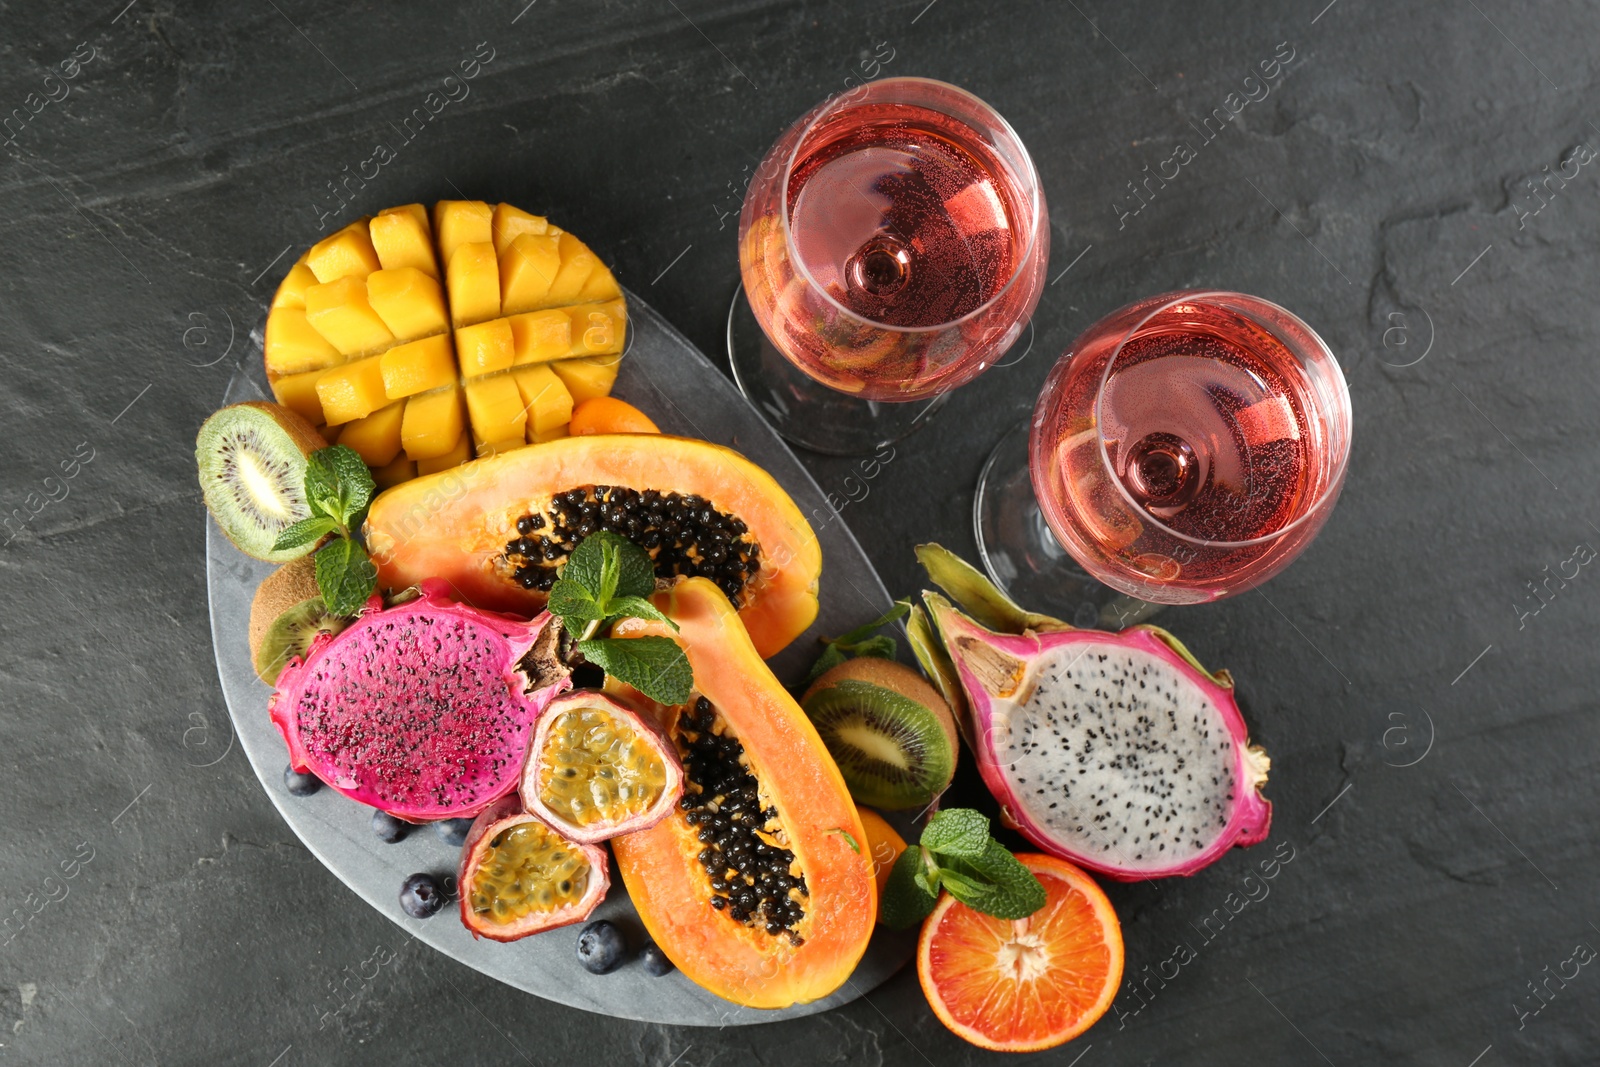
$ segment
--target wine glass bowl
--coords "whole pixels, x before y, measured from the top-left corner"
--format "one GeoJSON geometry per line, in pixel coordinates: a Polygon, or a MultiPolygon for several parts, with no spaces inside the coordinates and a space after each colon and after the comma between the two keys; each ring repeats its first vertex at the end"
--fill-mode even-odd
{"type": "MultiPolygon", "coordinates": [[[[1039,300],[1050,242],[1045,201],[1037,174],[1018,136],[992,108],[960,88],[920,77],[873,81],[822,103],[793,125],[774,145],[752,179],[739,219],[740,264],[745,295],[761,329],[783,359],[810,379],[855,401],[894,402],[928,400],[972,379],[1010,348],[1039,300]]],[[[782,399],[791,408],[804,399],[797,390],[782,399]]],[[[733,353],[742,386],[750,373],[733,353]]]]}
{"type": "Polygon", "coordinates": [[[1287,567],[1324,525],[1342,486],[1349,450],[1351,415],[1347,385],[1330,349],[1306,323],[1276,304],[1240,293],[1198,290],[1164,294],[1131,304],[1092,325],[1053,367],[1035,409],[1029,441],[1029,464],[1035,495],[1050,530],[1078,563],[1104,585],[1142,601],[1164,604],[1201,603],[1250,589],[1287,567]]]}

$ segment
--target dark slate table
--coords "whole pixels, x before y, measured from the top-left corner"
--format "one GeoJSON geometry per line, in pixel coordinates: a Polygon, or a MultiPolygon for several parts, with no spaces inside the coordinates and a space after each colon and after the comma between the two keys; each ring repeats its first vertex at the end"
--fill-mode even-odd
{"type": "MultiPolygon", "coordinates": [[[[0,1060],[33,1064],[400,1063],[897,1064],[986,1062],[934,1020],[910,971],[851,1007],[801,1022],[714,1031],[615,1022],[533,1000],[433,954],[403,955],[322,1030],[316,1005],[337,977],[398,935],[307,854],[280,821],[227,735],[208,626],[191,438],[252,341],[287,256],[328,225],[392,203],[467,194],[549,212],[593,243],[624,280],[716,358],[736,273],[734,226],[744,178],[779,131],[813,102],[863,76],[922,74],[968,86],[1011,119],[1035,156],[1053,209],[1053,264],[1027,356],[957,392],[934,429],[906,442],[844,510],[893,591],[919,587],[911,544],[931,537],[970,553],[970,488],[993,441],[1029,409],[1050,363],[1079,329],[1134,296],[1198,284],[1254,291],[1295,309],[1327,337],[1348,372],[1357,423],[1349,479],[1334,518],[1300,562],[1258,594],[1163,616],[1202,658],[1244,680],[1254,732],[1273,754],[1274,847],[1293,855],[1263,898],[1198,932],[1264,854],[1235,853],[1194,879],[1112,888],[1127,936],[1130,982],[1098,1028],[1045,1060],[1063,1064],[1586,1064],[1600,1061],[1600,968],[1573,962],[1599,945],[1595,676],[1600,579],[1587,564],[1600,544],[1595,482],[1600,214],[1594,6],[1496,1],[1135,4],[916,0],[905,4],[504,1],[441,17],[416,4],[27,2],[0,11],[5,269],[0,271],[3,556],[0,901],[11,916],[0,955],[0,1060]],[[398,123],[474,53],[489,57],[469,89],[406,139],[398,123]],[[347,204],[329,188],[368,163],[380,141],[393,153],[347,204]],[[1241,112],[1203,145],[1192,127],[1221,106],[1241,112]],[[1266,86],[1244,80],[1276,56],[1284,70],[1266,86]]],[[[841,492],[853,462],[808,457],[822,488],[841,492]]]]}

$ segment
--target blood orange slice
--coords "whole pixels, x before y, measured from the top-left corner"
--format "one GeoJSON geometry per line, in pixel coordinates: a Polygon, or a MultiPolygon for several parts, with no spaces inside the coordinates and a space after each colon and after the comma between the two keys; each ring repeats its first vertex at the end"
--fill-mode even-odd
{"type": "Polygon", "coordinates": [[[1018,854],[1018,858],[1039,878],[1047,893],[1046,905],[1026,920],[1002,920],[975,911],[944,893],[921,930],[917,969],[925,995],[940,1020],[957,1035],[978,1046],[998,1051],[1027,1052],[1053,1048],[1083,1033],[1108,1010],[1122,978],[1124,955],[1119,922],[1105,894],[1082,870],[1064,860],[1040,854],[1018,854]]]}

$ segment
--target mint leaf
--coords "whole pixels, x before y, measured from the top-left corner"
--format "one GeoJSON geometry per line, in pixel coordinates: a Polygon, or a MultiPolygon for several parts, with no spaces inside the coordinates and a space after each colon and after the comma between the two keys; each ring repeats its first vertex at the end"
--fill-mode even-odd
{"type": "Polygon", "coordinates": [[[808,687],[818,678],[836,666],[847,661],[848,657],[834,644],[828,644],[815,662],[801,684],[802,689],[808,687]]]}
{"type": "Polygon", "coordinates": [[[272,547],[273,551],[284,551],[316,542],[328,534],[336,531],[339,525],[325,515],[316,515],[293,523],[280,532],[272,547]]]}
{"type": "Polygon", "coordinates": [[[827,833],[836,834],[842,836],[851,848],[857,855],[861,855],[861,848],[854,835],[848,831],[841,828],[833,828],[827,833]]]}
{"type": "Polygon", "coordinates": [[[940,811],[931,818],[922,832],[920,842],[922,846],[944,857],[976,860],[984,856],[987,848],[992,842],[989,819],[976,810],[968,808],[955,808],[940,811]]]}
{"type": "Polygon", "coordinates": [[[592,593],[580,583],[562,578],[553,584],[548,603],[549,610],[554,614],[561,617],[568,631],[575,633],[580,632],[582,627],[573,624],[599,621],[605,618],[605,613],[592,593]]]}
{"type": "Polygon", "coordinates": [[[315,577],[325,605],[332,614],[352,616],[359,611],[373,592],[376,585],[376,569],[364,548],[352,539],[340,537],[318,550],[314,557],[315,577]]]}
{"type": "Polygon", "coordinates": [[[662,612],[649,600],[636,596],[612,597],[604,606],[607,618],[614,618],[628,617],[646,619],[665,623],[675,631],[679,630],[679,626],[662,612]]]}
{"type": "Polygon", "coordinates": [[[880,901],[880,920],[892,929],[906,929],[919,923],[931,913],[937,901],[937,895],[927,889],[918,876],[924,867],[922,850],[915,844],[903,851],[892,868],[880,901]]]}
{"type": "Polygon", "coordinates": [[[692,670],[683,649],[670,638],[656,636],[620,639],[610,638],[578,641],[577,648],[580,653],[607,673],[661,704],[674,705],[687,702],[693,687],[692,670]]]}
{"type": "Polygon", "coordinates": [[[1033,914],[1045,905],[1048,895],[1039,880],[1001,844],[991,839],[988,848],[977,861],[948,860],[942,879],[947,890],[957,899],[978,911],[1003,919],[1021,919],[1033,914]]]}
{"type": "Polygon", "coordinates": [[[655,590],[656,579],[653,561],[645,549],[623,538],[617,537],[618,579],[614,596],[633,598],[648,598],[655,590]]]}
{"type": "Polygon", "coordinates": [[[619,575],[618,553],[614,540],[607,538],[601,545],[600,583],[594,598],[602,606],[607,605],[616,594],[619,575]]]}
{"type": "Polygon", "coordinates": [[[898,600],[890,610],[872,621],[833,639],[833,643],[841,645],[853,645],[866,639],[882,627],[903,617],[909,610],[909,602],[898,600]]]}
{"type": "Polygon", "coordinates": [[[989,833],[989,819],[973,809],[947,809],[933,816],[923,830],[918,844],[906,848],[891,871],[880,906],[880,919],[895,929],[911,925],[930,913],[941,889],[970,908],[1001,919],[1018,920],[1033,914],[1046,904],[1046,892],[1037,878],[989,833]]]}
{"type": "Polygon", "coordinates": [[[560,573],[561,579],[576,582],[590,591],[597,599],[602,588],[605,550],[609,544],[615,552],[615,543],[625,541],[621,537],[608,531],[598,531],[583,539],[571,553],[560,573]]]}
{"type": "Polygon", "coordinates": [[[305,494],[314,514],[319,512],[332,519],[342,527],[353,529],[364,516],[376,487],[366,463],[357,452],[347,446],[336,445],[313,452],[308,459],[304,486],[305,494]]]}
{"type": "Polygon", "coordinates": [[[801,684],[802,688],[808,686],[824,673],[854,656],[871,656],[880,658],[893,659],[898,651],[895,639],[886,635],[875,635],[876,630],[904,616],[910,610],[909,601],[897,601],[889,611],[875,619],[838,637],[825,640],[825,647],[801,684]]]}
{"type": "Polygon", "coordinates": [[[853,650],[857,657],[873,657],[889,659],[893,659],[897,652],[897,643],[894,638],[884,635],[877,635],[868,638],[854,645],[853,650]]]}

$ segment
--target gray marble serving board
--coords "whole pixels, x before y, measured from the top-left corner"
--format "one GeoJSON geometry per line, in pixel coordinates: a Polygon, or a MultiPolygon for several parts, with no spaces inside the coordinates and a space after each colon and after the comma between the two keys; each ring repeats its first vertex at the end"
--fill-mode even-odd
{"type": "MultiPolygon", "coordinates": [[[[883,982],[911,957],[915,934],[893,934],[879,927],[864,959],[848,982],[828,999],[777,1011],[743,1009],[701,989],[678,972],[652,979],[634,962],[605,977],[588,974],[577,962],[573,945],[581,925],[556,930],[508,944],[475,940],[456,919],[453,904],[429,920],[410,919],[399,907],[398,890],[405,877],[418,871],[453,872],[459,852],[421,826],[396,845],[383,844],[370,829],[371,810],[325,788],[310,797],[291,797],[282,780],[288,754],[266,711],[270,688],[258,680],[250,664],[246,638],[249,610],[255,588],[273,566],[244,556],[208,520],[207,563],[212,632],[221,683],[239,743],[270,798],[306,847],[365,901],[421,942],[513,987],[559,1003],[607,1015],[652,1022],[714,1026],[752,1024],[812,1014],[848,1002],[883,982]]],[[[743,397],[703,355],[657,313],[630,292],[628,349],[614,393],[645,411],[665,432],[697,437],[733,447],[774,475],[810,519],[821,541],[825,563],[816,624],[772,662],[775,672],[786,681],[798,679],[815,655],[817,634],[844,632],[886,609],[892,600],[849,528],[829,507],[812,477],[743,397]]],[[[621,880],[614,875],[610,892],[593,916],[619,922],[636,946],[644,935],[621,880]]],[[[223,402],[268,398],[258,363],[232,379],[223,402]]]]}

